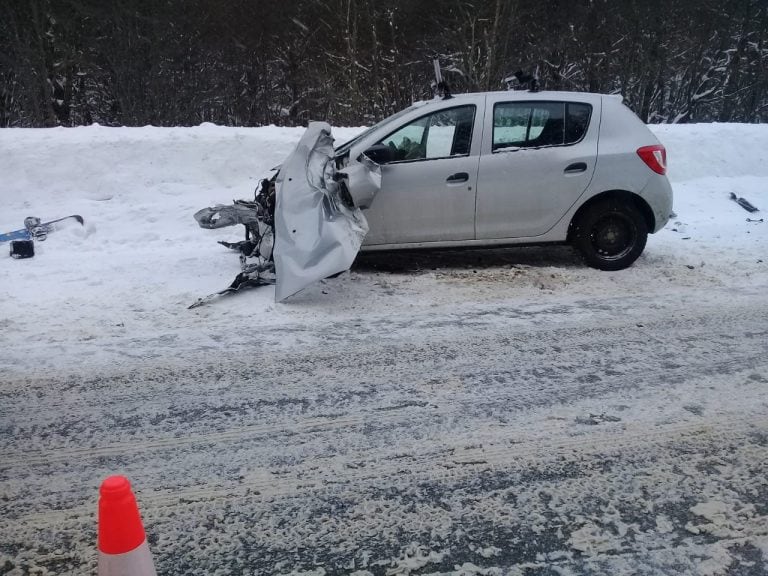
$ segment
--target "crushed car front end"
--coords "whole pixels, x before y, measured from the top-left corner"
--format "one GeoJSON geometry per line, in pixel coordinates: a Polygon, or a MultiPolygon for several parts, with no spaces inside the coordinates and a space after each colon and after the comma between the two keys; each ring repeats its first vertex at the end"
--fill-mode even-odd
{"type": "Polygon", "coordinates": [[[338,171],[330,125],[323,122],[312,122],[294,150],[271,179],[262,180],[253,201],[237,201],[230,205],[219,205],[198,211],[194,216],[201,227],[211,229],[240,224],[246,227],[246,238],[243,242],[221,244],[240,253],[241,272],[229,287],[214,295],[232,292],[248,286],[275,284],[275,300],[281,301],[298,292],[310,284],[348,269],[356,257],[368,229],[367,221],[349,191],[353,189],[363,205],[369,205],[381,185],[381,173],[378,164],[366,158],[349,166],[348,170],[338,171]]]}

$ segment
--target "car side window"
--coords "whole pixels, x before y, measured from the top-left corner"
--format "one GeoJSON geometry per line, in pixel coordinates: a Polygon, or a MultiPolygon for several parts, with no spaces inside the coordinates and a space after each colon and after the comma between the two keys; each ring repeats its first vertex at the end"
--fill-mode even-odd
{"type": "Polygon", "coordinates": [[[395,161],[406,161],[465,156],[469,154],[476,108],[473,104],[438,111],[415,120],[403,126],[379,142],[390,147],[394,153],[395,161]]]}
{"type": "Polygon", "coordinates": [[[558,102],[515,102],[499,103],[494,106],[493,151],[511,148],[555,146],[573,144],[581,140],[586,132],[591,114],[591,106],[587,104],[558,102]]]}

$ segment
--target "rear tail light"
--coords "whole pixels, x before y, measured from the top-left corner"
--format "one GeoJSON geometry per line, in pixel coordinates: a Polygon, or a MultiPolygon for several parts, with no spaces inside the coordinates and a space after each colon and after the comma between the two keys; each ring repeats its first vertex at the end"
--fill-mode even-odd
{"type": "Polygon", "coordinates": [[[649,168],[660,175],[665,175],[667,170],[666,151],[663,145],[659,145],[645,146],[638,149],[637,153],[649,168]]]}

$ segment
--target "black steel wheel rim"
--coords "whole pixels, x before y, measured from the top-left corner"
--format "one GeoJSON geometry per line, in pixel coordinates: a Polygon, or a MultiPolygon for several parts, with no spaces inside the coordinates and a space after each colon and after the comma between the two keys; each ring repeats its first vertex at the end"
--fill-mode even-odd
{"type": "Polygon", "coordinates": [[[635,227],[629,219],[620,214],[610,214],[602,217],[593,225],[590,237],[592,245],[596,253],[601,259],[611,261],[623,258],[630,252],[635,244],[637,235],[635,227]]]}

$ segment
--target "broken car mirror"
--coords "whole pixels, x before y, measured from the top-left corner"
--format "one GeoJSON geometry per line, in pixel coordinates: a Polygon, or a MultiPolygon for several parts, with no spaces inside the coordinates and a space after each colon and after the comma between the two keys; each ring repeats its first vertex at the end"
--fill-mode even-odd
{"type": "Polygon", "coordinates": [[[395,152],[391,147],[385,144],[375,144],[366,150],[363,154],[369,158],[374,162],[381,165],[391,162],[395,160],[395,152]]]}

